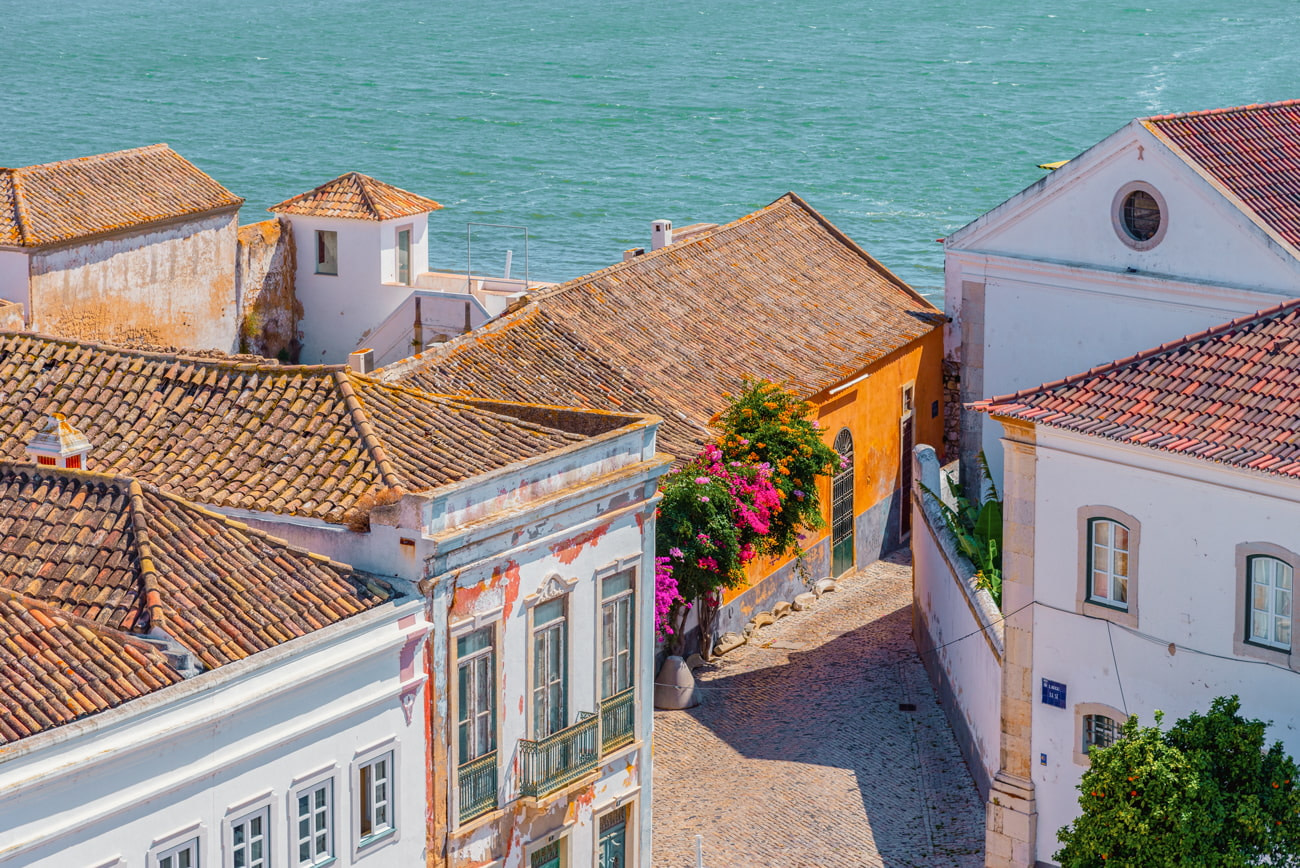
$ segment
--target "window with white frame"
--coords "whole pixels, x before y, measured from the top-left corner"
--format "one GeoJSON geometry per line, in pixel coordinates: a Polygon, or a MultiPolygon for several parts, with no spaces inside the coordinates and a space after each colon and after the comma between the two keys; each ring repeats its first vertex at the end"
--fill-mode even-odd
{"type": "Polygon", "coordinates": [[[296,866],[313,866],[323,864],[331,860],[334,852],[333,793],[333,780],[326,780],[298,791],[295,800],[295,811],[297,854],[296,866]]]}
{"type": "Polygon", "coordinates": [[[601,583],[602,604],[601,615],[601,699],[607,699],[632,687],[634,682],[635,600],[633,570],[627,570],[603,579],[601,583]]]}
{"type": "Polygon", "coordinates": [[[409,285],[411,281],[411,230],[408,226],[397,230],[396,236],[396,279],[399,284],[409,285]]]}
{"type": "Polygon", "coordinates": [[[567,726],[567,631],[566,598],[562,596],[536,605],[533,610],[533,727],[535,739],[545,738],[567,726]]]}
{"type": "Polygon", "coordinates": [[[358,827],[361,845],[365,844],[394,830],[393,801],[393,754],[389,752],[358,766],[358,827]]]}
{"type": "Polygon", "coordinates": [[[1128,609],[1130,535],[1127,527],[1118,521],[1104,518],[1095,518],[1088,521],[1089,536],[1088,549],[1089,601],[1120,609],[1128,609]]]}
{"type": "Polygon", "coordinates": [[[486,626],[456,639],[458,680],[457,691],[458,713],[458,763],[463,764],[496,750],[495,671],[494,626],[486,626]]]}
{"type": "Polygon", "coordinates": [[[269,846],[269,807],[265,807],[232,821],[230,825],[230,843],[228,864],[233,868],[266,868],[270,865],[269,846]]]}
{"type": "Polygon", "coordinates": [[[1084,714],[1083,719],[1082,753],[1087,754],[1093,747],[1108,747],[1116,741],[1119,735],[1120,725],[1115,719],[1103,714],[1084,714]]]}
{"type": "Polygon", "coordinates": [[[336,231],[319,230],[315,232],[316,242],[316,274],[338,275],[338,240],[336,231]]]}
{"type": "Polygon", "coordinates": [[[199,838],[194,838],[180,844],[158,851],[155,856],[155,863],[158,868],[199,868],[199,838]]]}
{"type": "Polygon", "coordinates": [[[1257,555],[1247,558],[1249,578],[1248,641],[1271,648],[1289,651],[1291,646],[1291,613],[1293,590],[1293,567],[1276,557],[1257,555]]]}

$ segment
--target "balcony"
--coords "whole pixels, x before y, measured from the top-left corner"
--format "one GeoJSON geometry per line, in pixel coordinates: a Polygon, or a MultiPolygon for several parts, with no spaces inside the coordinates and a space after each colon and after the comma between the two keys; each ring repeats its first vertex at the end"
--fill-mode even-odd
{"type": "Polygon", "coordinates": [[[459,823],[463,824],[496,808],[498,793],[498,775],[497,752],[493,751],[459,766],[458,777],[459,823]]]}
{"type": "Polygon", "coordinates": [[[580,712],[576,723],[540,740],[521,740],[519,744],[521,768],[519,789],[521,796],[537,798],[547,795],[597,769],[600,755],[598,742],[601,717],[587,712],[580,712]]]}
{"type": "Polygon", "coordinates": [[[635,728],[635,688],[629,688],[602,701],[600,707],[601,751],[603,754],[633,741],[635,728]]]}

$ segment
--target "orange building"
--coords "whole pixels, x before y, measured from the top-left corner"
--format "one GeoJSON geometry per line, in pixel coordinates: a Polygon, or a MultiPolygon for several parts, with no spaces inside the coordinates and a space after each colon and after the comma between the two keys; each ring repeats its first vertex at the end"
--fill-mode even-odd
{"type": "Polygon", "coordinates": [[[679,458],[690,458],[713,433],[709,423],[747,376],[783,383],[813,403],[828,443],[850,459],[848,468],[820,486],[828,529],[808,534],[804,572],[793,560],[753,564],[746,586],[729,593],[716,625],[719,632],[739,629],[754,614],[807,589],[807,582],[864,565],[904,542],[910,531],[903,493],[910,490],[910,444],[943,444],[942,313],[791,192],[761,210],[724,226],[695,225],[674,235],[665,221],[655,221],[654,249],[628,251],[621,263],[535,294],[485,326],[379,372],[379,376],[436,392],[659,415],[659,447],[679,458]]]}

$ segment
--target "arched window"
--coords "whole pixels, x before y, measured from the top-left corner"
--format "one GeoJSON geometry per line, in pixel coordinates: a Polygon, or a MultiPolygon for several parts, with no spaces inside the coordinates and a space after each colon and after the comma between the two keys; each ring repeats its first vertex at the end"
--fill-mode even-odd
{"type": "Polygon", "coordinates": [[[852,433],[846,428],[842,428],[836,436],[834,447],[840,458],[840,469],[832,479],[832,574],[838,576],[854,566],[854,466],[852,433]]]}

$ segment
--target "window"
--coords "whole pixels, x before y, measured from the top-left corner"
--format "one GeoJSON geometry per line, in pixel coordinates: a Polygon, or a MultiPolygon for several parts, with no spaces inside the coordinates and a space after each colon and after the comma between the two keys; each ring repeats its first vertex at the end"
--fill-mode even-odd
{"type": "Polygon", "coordinates": [[[317,230],[316,235],[316,274],[338,275],[337,251],[337,232],[333,231],[317,230]]]}
{"type": "Polygon", "coordinates": [[[363,845],[394,830],[394,821],[392,809],[393,793],[393,754],[390,752],[359,767],[359,841],[363,845]]]}
{"type": "Polygon", "coordinates": [[[157,868],[199,868],[199,860],[198,856],[199,840],[194,838],[182,844],[174,846],[158,852],[156,856],[156,862],[157,868]]]}
{"type": "Polygon", "coordinates": [[[1165,201],[1159,192],[1145,182],[1134,182],[1125,185],[1116,193],[1112,205],[1112,221],[1114,230],[1121,241],[1130,248],[1141,251],[1153,248],[1163,239],[1167,229],[1167,210],[1165,201]]]}
{"type": "Polygon", "coordinates": [[[1118,737],[1120,725],[1114,718],[1101,714],[1085,714],[1083,718],[1083,729],[1082,752],[1086,754],[1094,747],[1107,747],[1114,743],[1118,737]]]}
{"type": "Polygon", "coordinates": [[[535,739],[541,739],[565,727],[567,723],[567,625],[564,596],[537,605],[533,611],[533,727],[535,739]]]}
{"type": "Polygon", "coordinates": [[[532,853],[530,859],[530,868],[561,868],[562,864],[561,857],[561,841],[555,841],[540,848],[532,853]]]}
{"type": "Polygon", "coordinates": [[[634,573],[629,570],[603,579],[601,583],[602,602],[601,675],[601,699],[607,699],[632,687],[634,682],[634,660],[635,614],[634,573]]]}
{"type": "Polygon", "coordinates": [[[1076,612],[1134,628],[1138,626],[1138,605],[1139,589],[1138,556],[1140,545],[1140,522],[1133,516],[1109,506],[1089,505],[1078,509],[1079,546],[1078,553],[1079,573],[1076,612]]]}
{"type": "Polygon", "coordinates": [[[411,276],[411,231],[408,227],[397,231],[396,256],[396,262],[397,282],[404,285],[409,285],[411,276]]]}
{"type": "Polygon", "coordinates": [[[333,855],[333,822],[332,781],[325,781],[298,792],[296,802],[297,865],[302,866],[320,865],[330,861],[333,855]]]}
{"type": "Polygon", "coordinates": [[[1130,537],[1128,527],[1116,521],[1098,518],[1089,520],[1089,545],[1090,601],[1123,609],[1128,608],[1129,556],[1130,537]]]}
{"type": "Polygon", "coordinates": [[[1257,555],[1248,557],[1249,588],[1248,615],[1248,642],[1288,651],[1291,646],[1291,613],[1293,582],[1293,567],[1276,557],[1257,555]]]}
{"type": "Polygon", "coordinates": [[[268,838],[269,816],[269,808],[263,808],[231,822],[230,831],[229,865],[233,868],[269,868],[269,842],[268,838]]]}
{"type": "Polygon", "coordinates": [[[458,708],[459,748],[458,763],[463,764],[496,749],[495,694],[495,657],[493,643],[494,627],[488,626],[457,639],[458,677],[458,708]]]}

